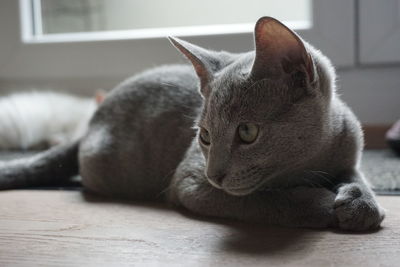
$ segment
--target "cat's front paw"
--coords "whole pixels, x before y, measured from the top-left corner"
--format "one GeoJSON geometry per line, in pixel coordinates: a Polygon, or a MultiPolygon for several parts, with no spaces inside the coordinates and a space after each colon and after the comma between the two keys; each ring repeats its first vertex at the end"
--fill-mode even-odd
{"type": "Polygon", "coordinates": [[[380,207],[373,195],[368,192],[365,192],[358,184],[348,184],[340,188],[334,202],[334,208],[338,220],[339,228],[344,230],[361,231],[371,230],[379,228],[381,223],[384,218],[385,214],[384,210],[380,207]]]}

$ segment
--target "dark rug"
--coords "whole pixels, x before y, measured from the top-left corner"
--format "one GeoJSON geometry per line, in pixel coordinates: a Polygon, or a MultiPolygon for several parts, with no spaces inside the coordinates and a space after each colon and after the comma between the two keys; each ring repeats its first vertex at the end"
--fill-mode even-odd
{"type": "MultiPolygon", "coordinates": [[[[361,167],[367,179],[371,184],[377,194],[386,195],[400,195],[400,157],[397,156],[389,150],[366,150],[363,154],[361,167]]],[[[75,177],[61,185],[54,187],[46,187],[40,189],[58,189],[73,190],[81,188],[78,177],[75,177]]],[[[38,152],[14,152],[10,151],[4,152],[0,152],[0,160],[8,160],[32,155],[38,152]]]]}
{"type": "Polygon", "coordinates": [[[375,191],[379,194],[400,194],[400,157],[396,155],[396,154],[389,150],[368,150],[364,152],[362,159],[361,167],[367,179],[371,184],[375,191]]]}

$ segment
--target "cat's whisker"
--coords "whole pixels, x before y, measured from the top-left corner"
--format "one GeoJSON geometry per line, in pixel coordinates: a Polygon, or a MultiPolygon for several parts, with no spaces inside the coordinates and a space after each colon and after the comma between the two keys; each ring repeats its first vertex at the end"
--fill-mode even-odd
{"type": "Polygon", "coordinates": [[[311,180],[307,178],[304,178],[304,180],[306,183],[308,185],[313,188],[315,188],[319,187],[319,185],[315,183],[311,180]]]}
{"type": "Polygon", "coordinates": [[[328,175],[332,178],[334,178],[333,176],[325,172],[321,171],[308,171],[312,174],[315,175],[320,178],[322,179],[330,185],[334,185],[334,183],[327,177],[324,175],[328,175]]]}
{"type": "MultiPolygon", "coordinates": [[[[165,189],[161,190],[159,194],[158,193],[156,197],[158,198],[168,191],[169,191],[171,187],[171,183],[169,183],[167,187],[165,189]]],[[[173,178],[171,178],[175,172],[175,170],[173,170],[171,171],[161,179],[164,180],[169,180],[173,178]]]]}
{"type": "Polygon", "coordinates": [[[157,194],[156,198],[159,198],[160,197],[170,190],[171,190],[171,184],[169,185],[164,189],[157,194]]]}

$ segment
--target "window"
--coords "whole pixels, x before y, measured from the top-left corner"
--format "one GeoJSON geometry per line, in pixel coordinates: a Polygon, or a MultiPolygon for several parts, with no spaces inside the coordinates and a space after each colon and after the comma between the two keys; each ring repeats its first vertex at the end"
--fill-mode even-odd
{"type": "Polygon", "coordinates": [[[296,29],[306,29],[311,27],[311,0],[284,0],[280,1],[270,0],[250,0],[233,2],[229,0],[203,0],[200,5],[196,0],[183,1],[179,0],[120,0],[116,1],[100,0],[30,0],[30,4],[25,7],[31,10],[32,16],[31,20],[32,26],[27,27],[33,31],[30,35],[30,41],[38,40],[45,41],[64,41],[89,40],[94,38],[103,39],[163,37],[167,35],[175,35],[186,36],[251,32],[255,22],[259,17],[268,15],[278,18],[296,29]]]}

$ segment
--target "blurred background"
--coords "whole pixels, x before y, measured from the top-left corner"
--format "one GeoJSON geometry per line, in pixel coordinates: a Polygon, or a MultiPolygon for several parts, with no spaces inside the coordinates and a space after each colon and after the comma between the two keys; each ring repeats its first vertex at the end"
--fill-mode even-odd
{"type": "Polygon", "coordinates": [[[253,49],[252,31],[257,18],[267,15],[275,17],[283,21],[330,58],[338,70],[338,89],[343,98],[353,109],[364,125],[381,134],[400,117],[400,0],[330,0],[249,0],[245,1],[211,0],[145,0],[1,0],[0,5],[0,94],[35,88],[39,90],[54,90],[89,96],[99,89],[109,90],[119,82],[135,73],[160,64],[185,62],[181,55],[170,45],[165,36],[174,35],[211,49],[243,52],[253,49]]]}

